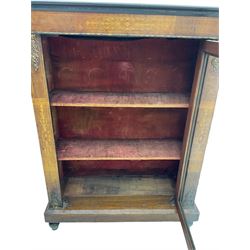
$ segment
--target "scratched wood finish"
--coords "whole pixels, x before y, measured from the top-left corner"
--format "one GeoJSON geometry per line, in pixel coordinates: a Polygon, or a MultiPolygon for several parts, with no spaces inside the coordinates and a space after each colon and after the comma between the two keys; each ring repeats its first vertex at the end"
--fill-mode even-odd
{"type": "Polygon", "coordinates": [[[78,38],[54,37],[47,37],[50,50],[50,56],[53,69],[54,89],[91,91],[126,92],[160,92],[187,93],[191,91],[192,80],[194,71],[197,49],[199,44],[197,40],[157,39],[114,40],[78,38]]]}
{"type": "Polygon", "coordinates": [[[161,176],[97,176],[80,177],[68,178],[64,192],[64,197],[75,197],[98,196],[118,196],[153,195],[170,195],[174,196],[175,186],[174,181],[169,178],[161,176]]]}
{"type": "Polygon", "coordinates": [[[87,108],[57,107],[57,117],[59,137],[67,139],[73,138],[92,139],[153,139],[176,138],[181,139],[183,136],[187,112],[187,109],[166,109],[132,108],[134,109],[126,108],[87,108]]]}
{"type": "Polygon", "coordinates": [[[32,11],[32,32],[64,34],[62,33],[81,34],[104,35],[144,36],[154,36],[177,37],[186,37],[209,38],[218,38],[219,30],[218,17],[205,17],[183,16],[146,15],[140,14],[124,14],[86,13],[68,12],[36,11],[32,11]]]}
{"type": "Polygon", "coordinates": [[[41,42],[41,38],[38,34],[33,34],[32,37],[32,95],[34,110],[39,138],[41,152],[42,156],[44,172],[48,194],[49,202],[50,206],[55,207],[62,205],[62,199],[59,173],[56,155],[55,143],[54,138],[52,122],[48,94],[46,78],[45,74],[43,54],[41,42]]]}
{"type": "Polygon", "coordinates": [[[150,160],[144,161],[119,160],[113,161],[108,160],[102,161],[101,160],[97,161],[91,161],[85,160],[87,161],[63,161],[62,164],[65,177],[72,177],[95,176],[112,176],[117,175],[115,176],[132,175],[162,175],[167,176],[173,179],[176,179],[178,168],[179,161],[164,160],[160,161],[155,160],[151,161],[150,160]]]}
{"type": "Polygon", "coordinates": [[[58,142],[57,151],[58,160],[179,160],[181,151],[181,141],[173,140],[63,140],[58,142]]]}
{"type": "Polygon", "coordinates": [[[181,157],[179,174],[177,182],[177,194],[183,207],[189,207],[194,206],[194,201],[197,189],[204,156],[207,142],[212,119],[217,95],[218,89],[218,58],[211,55],[218,51],[218,43],[211,42],[211,44],[207,41],[201,49],[197,63],[197,67],[194,80],[194,89],[191,97],[192,101],[190,104],[191,106],[188,116],[188,120],[184,138],[184,142],[183,145],[184,149],[181,157]]]}
{"type": "Polygon", "coordinates": [[[145,108],[145,107],[152,108],[188,108],[189,104],[189,94],[181,94],[159,93],[121,93],[99,92],[88,92],[70,91],[66,91],[58,90],[52,92],[50,96],[51,105],[56,107],[60,106],[61,107],[131,107],[136,108],[140,107],[145,108]]]}

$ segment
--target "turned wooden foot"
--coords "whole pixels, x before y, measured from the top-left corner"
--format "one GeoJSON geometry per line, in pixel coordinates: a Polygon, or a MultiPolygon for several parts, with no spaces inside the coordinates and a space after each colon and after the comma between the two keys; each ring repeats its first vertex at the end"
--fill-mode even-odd
{"type": "Polygon", "coordinates": [[[49,223],[49,227],[50,226],[52,230],[57,230],[59,225],[59,223],[49,223]]]}

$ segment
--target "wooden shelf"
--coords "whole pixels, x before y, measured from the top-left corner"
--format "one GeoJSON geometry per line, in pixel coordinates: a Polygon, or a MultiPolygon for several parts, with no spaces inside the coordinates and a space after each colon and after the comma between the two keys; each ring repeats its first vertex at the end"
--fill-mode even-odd
{"type": "Polygon", "coordinates": [[[154,93],[121,93],[99,92],[85,92],[69,91],[57,90],[52,92],[50,96],[52,106],[82,107],[128,107],[159,108],[188,108],[189,104],[189,95],[185,94],[154,93]]]}
{"type": "Polygon", "coordinates": [[[66,197],[70,204],[71,205],[65,209],[69,210],[74,209],[79,210],[77,209],[86,210],[121,210],[140,209],[162,209],[166,210],[176,208],[173,204],[173,196],[163,195],[147,195],[149,196],[143,195],[145,196],[118,196],[114,197],[110,196],[103,196],[75,197],[66,197]]]}
{"type": "MultiPolygon", "coordinates": [[[[148,196],[145,195],[141,196],[108,196],[70,197],[66,199],[65,207],[61,208],[51,208],[48,205],[45,214],[45,220],[50,223],[53,222],[57,223],[58,221],[63,222],[94,222],[98,221],[102,222],[127,221],[179,221],[179,217],[177,213],[176,207],[173,201],[173,197],[166,195],[150,195],[148,196]]],[[[199,211],[195,206],[185,210],[188,217],[196,221],[199,217],[199,211]]]]}
{"type": "Polygon", "coordinates": [[[63,140],[58,142],[57,149],[57,154],[58,160],[124,160],[180,160],[181,148],[182,142],[175,140],[63,140]]]}
{"type": "Polygon", "coordinates": [[[174,196],[175,190],[175,185],[174,181],[169,178],[165,176],[87,176],[85,177],[72,177],[67,180],[64,192],[64,196],[69,197],[74,197],[97,196],[131,196],[138,195],[136,196],[145,195],[170,195],[174,196]]]}
{"type": "MultiPolygon", "coordinates": [[[[172,196],[162,195],[151,195],[145,196],[115,196],[117,197],[108,196],[96,197],[98,196],[82,197],[68,197],[64,208],[52,209],[48,206],[45,212],[45,220],[49,222],[73,222],[78,221],[87,222],[100,221],[104,222],[115,221],[179,221],[175,205],[174,206],[172,196]]],[[[194,215],[194,211],[191,211],[190,215],[194,215]]],[[[196,217],[198,217],[197,213],[196,217]]]]}

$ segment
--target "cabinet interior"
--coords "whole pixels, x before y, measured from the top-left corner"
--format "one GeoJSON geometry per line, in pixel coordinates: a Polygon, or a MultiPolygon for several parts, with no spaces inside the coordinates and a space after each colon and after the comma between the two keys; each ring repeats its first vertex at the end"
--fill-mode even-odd
{"type": "Polygon", "coordinates": [[[57,154],[61,177],[64,197],[81,207],[88,208],[98,207],[101,203],[104,208],[137,208],[146,207],[164,208],[170,206],[175,194],[175,187],[181,156],[184,132],[189,107],[197,55],[200,43],[198,39],[137,38],[102,37],[80,36],[43,36],[43,46],[47,78],[56,144],[57,154]]]}

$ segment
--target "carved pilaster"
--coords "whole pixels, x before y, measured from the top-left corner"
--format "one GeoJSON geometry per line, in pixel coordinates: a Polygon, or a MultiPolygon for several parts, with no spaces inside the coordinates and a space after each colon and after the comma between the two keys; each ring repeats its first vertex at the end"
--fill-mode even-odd
{"type": "Polygon", "coordinates": [[[212,69],[216,74],[219,70],[219,58],[214,57],[211,61],[212,69]]]}
{"type": "Polygon", "coordinates": [[[39,38],[37,34],[31,34],[31,64],[34,71],[38,71],[40,63],[40,56],[39,58],[40,53],[39,38]]]}
{"type": "Polygon", "coordinates": [[[40,145],[44,171],[49,201],[49,207],[54,208],[62,207],[62,198],[60,181],[59,170],[56,153],[55,141],[54,136],[48,91],[47,82],[45,71],[42,44],[42,37],[38,34],[31,34],[31,51],[32,49],[31,61],[32,71],[31,69],[32,77],[32,97],[34,110],[39,138],[40,145]]]}

